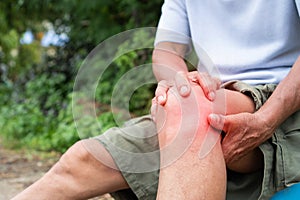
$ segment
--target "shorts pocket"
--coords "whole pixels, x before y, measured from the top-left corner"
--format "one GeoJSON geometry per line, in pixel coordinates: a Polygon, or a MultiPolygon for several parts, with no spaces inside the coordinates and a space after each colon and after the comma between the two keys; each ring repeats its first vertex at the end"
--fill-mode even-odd
{"type": "Polygon", "coordinates": [[[295,183],[300,182],[300,112],[297,112],[294,114],[280,126],[283,132],[282,148],[283,158],[284,176],[285,180],[284,181],[285,186],[289,186],[295,183]]]}

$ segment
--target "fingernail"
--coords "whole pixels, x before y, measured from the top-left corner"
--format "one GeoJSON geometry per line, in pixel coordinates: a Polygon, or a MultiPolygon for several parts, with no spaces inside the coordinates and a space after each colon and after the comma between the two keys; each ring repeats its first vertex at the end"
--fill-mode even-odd
{"type": "Polygon", "coordinates": [[[215,98],[215,93],[214,92],[210,92],[208,95],[208,97],[210,100],[214,100],[215,98]]]}
{"type": "Polygon", "coordinates": [[[164,102],[165,101],[165,97],[162,95],[161,95],[157,97],[157,100],[159,104],[164,102]]]}
{"type": "Polygon", "coordinates": [[[218,122],[219,118],[216,114],[210,114],[209,116],[211,120],[211,121],[218,122]]]}
{"type": "Polygon", "coordinates": [[[186,95],[188,91],[188,87],[185,85],[183,86],[181,86],[180,91],[181,96],[182,95],[186,95]]]}

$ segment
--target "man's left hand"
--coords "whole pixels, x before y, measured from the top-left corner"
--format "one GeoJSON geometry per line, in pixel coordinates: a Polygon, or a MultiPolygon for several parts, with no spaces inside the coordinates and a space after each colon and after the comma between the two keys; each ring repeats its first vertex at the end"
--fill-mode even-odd
{"type": "Polygon", "coordinates": [[[274,128],[268,125],[264,118],[258,114],[254,113],[239,113],[241,114],[227,115],[228,116],[213,114],[209,114],[208,120],[211,126],[219,130],[223,130],[226,134],[222,142],[222,146],[225,160],[227,164],[231,164],[236,161],[240,159],[246,155],[252,150],[257,147],[272,136],[274,128]]]}

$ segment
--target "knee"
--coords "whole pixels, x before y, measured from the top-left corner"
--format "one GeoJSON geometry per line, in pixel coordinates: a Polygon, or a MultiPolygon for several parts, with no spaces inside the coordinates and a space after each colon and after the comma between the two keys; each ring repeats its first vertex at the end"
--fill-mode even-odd
{"type": "Polygon", "coordinates": [[[73,163],[74,161],[79,162],[85,162],[89,160],[91,156],[91,154],[87,149],[86,140],[81,140],[77,142],[70,147],[61,158],[62,161],[65,161],[69,163],[73,163]]]}
{"type": "Polygon", "coordinates": [[[211,102],[206,98],[202,89],[200,86],[192,83],[190,86],[191,86],[191,91],[190,95],[186,97],[182,97],[179,93],[177,89],[173,87],[168,90],[167,97],[167,101],[164,107],[165,107],[166,112],[171,112],[171,113],[176,115],[176,113],[183,110],[184,109],[189,109],[194,111],[198,111],[200,108],[209,107],[211,106],[211,102]]]}
{"type": "Polygon", "coordinates": [[[56,174],[60,175],[64,175],[69,174],[69,175],[74,174],[82,167],[84,163],[87,163],[91,156],[89,152],[86,149],[83,141],[78,141],[73,145],[64,153],[56,164],[53,168],[53,172],[56,174]]]}
{"type": "Polygon", "coordinates": [[[179,111],[181,111],[182,102],[182,98],[175,87],[173,87],[169,89],[167,93],[167,101],[164,106],[165,111],[168,113],[172,113],[172,115],[180,114],[179,111]]]}
{"type": "Polygon", "coordinates": [[[86,170],[92,170],[106,172],[110,172],[114,169],[117,169],[116,165],[111,156],[105,148],[97,140],[93,139],[85,139],[77,142],[68,149],[62,156],[58,162],[53,169],[53,172],[57,175],[69,175],[75,177],[81,176],[85,176],[86,170]]]}

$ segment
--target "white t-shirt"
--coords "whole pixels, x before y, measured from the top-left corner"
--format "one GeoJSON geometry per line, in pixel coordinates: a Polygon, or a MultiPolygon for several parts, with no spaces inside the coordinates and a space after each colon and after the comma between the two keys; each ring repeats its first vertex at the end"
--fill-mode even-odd
{"type": "Polygon", "coordinates": [[[242,80],[252,85],[256,84],[279,83],[287,74],[300,53],[300,0],[192,0],[165,0],[162,10],[162,15],[158,26],[158,30],[155,43],[165,41],[189,44],[187,37],[191,37],[195,49],[198,55],[202,54],[201,49],[205,51],[212,61],[215,67],[220,73],[220,77],[223,81],[236,80],[242,80]],[[170,31],[177,34],[170,34],[170,31]]]}

